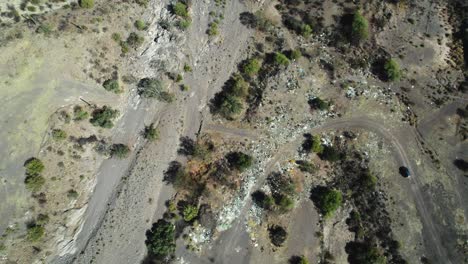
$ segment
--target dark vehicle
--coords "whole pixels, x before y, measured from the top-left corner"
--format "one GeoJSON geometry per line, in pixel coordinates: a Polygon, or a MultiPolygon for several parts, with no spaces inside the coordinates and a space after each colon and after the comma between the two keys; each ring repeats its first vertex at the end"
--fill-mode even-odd
{"type": "Polygon", "coordinates": [[[399,172],[403,177],[407,178],[411,176],[411,174],[408,168],[404,166],[402,166],[399,168],[399,172]]]}

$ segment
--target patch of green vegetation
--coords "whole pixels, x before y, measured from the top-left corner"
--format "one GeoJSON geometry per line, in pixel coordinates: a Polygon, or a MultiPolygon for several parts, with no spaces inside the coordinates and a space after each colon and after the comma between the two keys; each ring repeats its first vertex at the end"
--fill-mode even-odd
{"type": "Polygon", "coordinates": [[[67,193],[67,197],[70,199],[75,200],[79,197],[79,193],[76,191],[72,189],[73,190],[69,190],[67,193]]]}
{"type": "Polygon", "coordinates": [[[149,0],[135,0],[135,1],[137,4],[146,8],[148,5],[149,0]]]}
{"type": "Polygon", "coordinates": [[[195,219],[198,215],[199,210],[198,210],[197,206],[191,205],[186,205],[184,208],[183,213],[183,217],[186,222],[190,222],[195,219]]]}
{"type": "Polygon", "coordinates": [[[331,146],[325,146],[323,151],[322,154],[319,154],[320,158],[331,162],[335,162],[343,158],[343,156],[338,150],[331,146]]]}
{"type": "Polygon", "coordinates": [[[131,32],[127,38],[126,42],[128,46],[133,48],[135,49],[139,47],[143,44],[144,40],[144,37],[140,36],[138,33],[134,32],[131,32]]]}
{"type": "Polygon", "coordinates": [[[180,17],[185,18],[189,18],[188,9],[187,5],[180,1],[173,5],[173,10],[174,14],[175,14],[180,17]]]}
{"type": "Polygon", "coordinates": [[[119,114],[118,110],[115,110],[107,106],[103,106],[102,108],[94,110],[92,114],[92,118],[90,119],[90,123],[95,126],[98,126],[104,128],[112,128],[114,124],[113,123],[113,119],[115,119],[118,115],[119,114]]]}
{"type": "Polygon", "coordinates": [[[36,7],[34,6],[27,6],[27,10],[31,12],[35,12],[36,11],[36,7]]]}
{"type": "Polygon", "coordinates": [[[321,142],[321,138],[317,135],[313,136],[309,134],[307,134],[304,142],[302,145],[303,150],[309,153],[309,152],[313,152],[319,154],[319,155],[323,153],[324,149],[324,147],[321,142]]]}
{"type": "Polygon", "coordinates": [[[94,6],[94,0],[79,0],[79,6],[83,8],[93,8],[94,6]]]}
{"type": "Polygon", "coordinates": [[[311,35],[313,31],[311,26],[307,24],[303,24],[301,27],[301,31],[300,29],[301,35],[305,38],[311,37],[309,36],[311,35]]]}
{"type": "Polygon", "coordinates": [[[237,74],[235,74],[232,78],[232,84],[229,89],[230,94],[231,94],[237,97],[244,98],[249,95],[249,83],[245,81],[243,77],[241,75],[237,74]]]}
{"type": "Polygon", "coordinates": [[[120,41],[119,45],[120,44],[122,54],[125,54],[129,52],[129,44],[128,46],[127,42],[123,41],[120,41]]]}
{"type": "Polygon", "coordinates": [[[289,211],[293,209],[294,207],[294,200],[292,200],[289,196],[285,195],[279,195],[275,200],[276,203],[280,212],[284,213],[289,211]]]}
{"type": "Polygon", "coordinates": [[[177,83],[183,80],[183,76],[180,74],[179,73],[176,77],[175,82],[177,82],[177,83]]]}
{"type": "Polygon", "coordinates": [[[67,135],[65,131],[60,129],[53,129],[52,132],[52,138],[55,140],[59,141],[63,140],[67,138],[67,135]]]}
{"type": "Polygon", "coordinates": [[[175,242],[175,225],[162,219],[161,219],[157,221],[159,222],[154,223],[151,229],[147,233],[147,239],[145,242],[147,246],[149,253],[159,258],[163,258],[167,257],[171,255],[175,252],[176,243],[175,242]]]}
{"type": "Polygon", "coordinates": [[[399,64],[393,59],[389,59],[385,64],[384,67],[386,74],[387,78],[391,81],[396,81],[400,80],[401,76],[401,72],[399,64]]]}
{"type": "Polygon", "coordinates": [[[276,65],[288,66],[290,62],[288,58],[284,54],[280,52],[276,52],[274,56],[274,61],[276,65]]]}
{"type": "Polygon", "coordinates": [[[317,110],[325,111],[329,109],[330,105],[329,103],[325,101],[318,97],[316,97],[314,98],[309,100],[308,103],[309,105],[312,109],[317,110]]]}
{"type": "Polygon", "coordinates": [[[183,67],[184,71],[185,72],[192,72],[192,69],[190,65],[186,64],[184,64],[184,69],[183,67]]]}
{"type": "Polygon", "coordinates": [[[327,218],[333,215],[336,210],[341,206],[342,202],[342,195],[340,191],[334,189],[330,189],[325,187],[318,187],[313,189],[311,197],[314,203],[326,219],[327,218]]]}
{"type": "Polygon", "coordinates": [[[299,59],[302,55],[301,51],[299,49],[295,49],[293,50],[292,50],[290,55],[290,59],[295,60],[299,59]]]}
{"type": "Polygon", "coordinates": [[[148,126],[145,126],[144,135],[145,139],[148,139],[150,141],[154,141],[159,139],[159,131],[154,127],[154,123],[153,123],[148,126]]]}
{"type": "Polygon", "coordinates": [[[128,157],[130,153],[130,149],[127,145],[123,144],[113,144],[110,151],[111,156],[116,158],[123,159],[128,157]]]}
{"type": "Polygon", "coordinates": [[[35,242],[39,240],[44,236],[45,232],[45,228],[39,225],[31,225],[33,226],[29,226],[27,230],[27,239],[32,242],[35,242]]]}
{"type": "Polygon", "coordinates": [[[351,36],[354,40],[359,42],[367,39],[369,35],[369,25],[367,19],[363,16],[359,10],[354,13],[351,28],[351,36]]]}
{"type": "Polygon", "coordinates": [[[148,29],[147,28],[146,23],[144,21],[140,20],[136,20],[134,23],[135,28],[136,28],[141,31],[144,30],[148,29]]]}
{"type": "Polygon", "coordinates": [[[38,33],[46,35],[50,35],[52,32],[52,26],[49,24],[41,24],[41,26],[40,24],[36,30],[36,33],[38,33]]]}
{"type": "Polygon", "coordinates": [[[145,98],[155,98],[161,101],[168,102],[168,103],[172,102],[175,98],[174,94],[167,92],[163,90],[163,85],[161,81],[157,79],[153,78],[142,78],[138,84],[138,91],[140,95],[141,96],[145,98]]]}
{"type": "Polygon", "coordinates": [[[261,67],[261,64],[259,60],[255,58],[252,58],[247,61],[242,68],[243,73],[246,75],[251,77],[252,76],[256,75],[259,71],[261,67]]]}
{"type": "Polygon", "coordinates": [[[298,160],[300,161],[296,161],[296,165],[297,163],[300,171],[301,170],[303,172],[313,173],[317,171],[317,166],[308,161],[302,160],[298,160]]]}
{"type": "Polygon", "coordinates": [[[25,162],[24,166],[26,169],[26,174],[29,175],[38,175],[42,173],[45,168],[45,167],[41,160],[40,160],[36,158],[31,158],[25,162]]]}
{"type": "Polygon", "coordinates": [[[183,83],[180,87],[182,91],[186,91],[190,90],[190,87],[188,85],[184,84],[183,83]]]}
{"type": "Polygon", "coordinates": [[[240,114],[243,109],[243,105],[241,100],[239,98],[232,95],[228,95],[223,98],[218,110],[219,114],[228,119],[234,119],[236,115],[240,114]]]}
{"type": "Polygon", "coordinates": [[[219,26],[217,22],[211,22],[209,25],[209,27],[207,31],[207,34],[210,36],[215,36],[219,34],[219,26]]]}
{"type": "Polygon", "coordinates": [[[105,90],[116,93],[116,94],[121,92],[120,85],[119,86],[119,81],[116,79],[109,79],[105,81],[104,80],[103,86],[105,90]]]}
{"type": "Polygon", "coordinates": [[[89,117],[89,113],[82,108],[82,107],[77,105],[77,106],[74,107],[74,120],[77,121],[81,121],[87,119],[89,117]]]}
{"type": "Polygon", "coordinates": [[[45,183],[45,178],[40,175],[27,175],[27,176],[25,179],[25,184],[27,189],[33,193],[39,191],[45,183]]]}
{"type": "Polygon", "coordinates": [[[120,42],[122,39],[121,35],[119,34],[121,33],[113,33],[111,36],[111,37],[115,42],[120,43],[120,42]]]}
{"type": "Polygon", "coordinates": [[[242,172],[252,166],[253,162],[253,158],[251,156],[241,152],[235,151],[237,152],[231,152],[226,155],[226,159],[227,159],[230,165],[230,167],[238,170],[242,172]]]}
{"type": "Polygon", "coordinates": [[[191,23],[192,22],[188,19],[182,19],[177,22],[177,27],[182,30],[185,30],[190,27],[191,23]]]}

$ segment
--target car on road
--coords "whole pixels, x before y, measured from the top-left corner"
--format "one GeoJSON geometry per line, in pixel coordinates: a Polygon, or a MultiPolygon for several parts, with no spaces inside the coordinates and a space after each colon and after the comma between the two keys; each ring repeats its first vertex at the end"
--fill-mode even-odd
{"type": "Polygon", "coordinates": [[[399,169],[399,173],[404,177],[407,178],[411,176],[410,170],[406,167],[405,166],[401,166],[399,169]]]}

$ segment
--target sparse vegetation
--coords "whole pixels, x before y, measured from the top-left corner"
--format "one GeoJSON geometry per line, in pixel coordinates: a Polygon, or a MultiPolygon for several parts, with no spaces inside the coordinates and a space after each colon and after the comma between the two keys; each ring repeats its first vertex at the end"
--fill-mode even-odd
{"type": "Polygon", "coordinates": [[[209,25],[209,27],[207,31],[207,34],[210,36],[215,36],[219,34],[219,27],[217,22],[211,22],[209,25]]]}
{"type": "Polygon", "coordinates": [[[35,242],[39,240],[44,236],[45,232],[45,230],[43,226],[37,225],[33,224],[35,225],[28,226],[27,231],[27,239],[32,242],[35,242]]]}
{"type": "Polygon", "coordinates": [[[172,102],[174,99],[174,95],[170,93],[163,90],[163,85],[161,81],[153,78],[142,78],[138,84],[138,91],[141,96],[147,98],[155,98],[161,101],[168,102],[172,102]]]}
{"type": "Polygon", "coordinates": [[[130,149],[127,145],[123,144],[113,144],[111,148],[111,156],[114,157],[121,159],[127,158],[128,157],[130,153],[130,149]]]}
{"type": "Polygon", "coordinates": [[[52,132],[52,137],[53,139],[58,141],[65,140],[67,137],[67,135],[65,131],[60,129],[53,129],[52,132]]]}
{"type": "Polygon", "coordinates": [[[102,106],[104,107],[95,110],[92,114],[92,118],[90,119],[90,123],[95,126],[98,126],[104,128],[112,128],[114,124],[113,123],[113,119],[115,119],[118,115],[118,110],[114,110],[111,108],[107,106],[102,106]]]}
{"type": "Polygon", "coordinates": [[[144,137],[150,141],[154,141],[159,139],[159,131],[154,127],[154,123],[153,123],[148,126],[145,126],[144,135],[144,137]]]}
{"type": "Polygon", "coordinates": [[[324,111],[328,110],[330,106],[329,103],[325,101],[318,97],[316,97],[314,98],[309,100],[308,103],[311,108],[311,109],[324,111]]]}
{"type": "Polygon", "coordinates": [[[232,78],[232,84],[229,88],[229,92],[233,95],[240,98],[245,98],[249,93],[249,83],[247,83],[241,75],[237,74],[235,74],[232,78]]]}
{"type": "Polygon", "coordinates": [[[127,38],[126,43],[129,47],[131,47],[135,49],[139,47],[143,44],[144,40],[144,37],[140,36],[138,33],[134,32],[131,32],[127,38]]]}
{"type": "Polygon", "coordinates": [[[192,69],[190,65],[186,64],[184,64],[184,72],[192,72],[192,69]]]}
{"type": "Polygon", "coordinates": [[[32,158],[28,160],[27,160],[24,165],[26,169],[26,174],[29,175],[38,175],[42,173],[45,168],[45,167],[41,160],[40,160],[36,158],[32,158]]]}
{"type": "Polygon", "coordinates": [[[399,64],[393,59],[389,59],[385,64],[384,67],[388,80],[392,81],[396,81],[400,80],[401,76],[401,72],[399,64]]]}
{"type": "Polygon", "coordinates": [[[76,191],[72,189],[73,190],[69,190],[67,193],[67,197],[70,199],[75,200],[79,197],[79,193],[76,191]]]}
{"type": "Polygon", "coordinates": [[[82,107],[77,105],[77,106],[74,107],[74,120],[77,121],[81,121],[87,119],[89,117],[89,113],[82,108],[82,107]]]}

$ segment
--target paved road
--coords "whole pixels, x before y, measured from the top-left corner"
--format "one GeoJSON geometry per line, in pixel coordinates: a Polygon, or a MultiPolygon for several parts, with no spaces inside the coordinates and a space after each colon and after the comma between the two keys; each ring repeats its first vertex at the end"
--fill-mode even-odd
{"type": "MultiPolygon", "coordinates": [[[[433,218],[429,212],[428,204],[423,195],[421,190],[422,184],[419,179],[417,168],[409,158],[402,144],[415,138],[406,138],[397,131],[395,132],[391,131],[383,124],[376,120],[364,116],[358,117],[338,119],[329,121],[322,125],[311,129],[310,133],[314,134],[332,130],[358,128],[367,130],[376,133],[390,143],[393,148],[393,153],[396,159],[401,166],[407,166],[412,173],[412,177],[409,180],[411,187],[411,191],[424,228],[422,233],[429,238],[425,241],[427,253],[433,252],[435,263],[452,263],[447,257],[448,255],[445,248],[441,244],[441,240],[436,230],[433,218]]],[[[247,214],[252,202],[249,198],[248,201],[235,222],[232,227],[223,234],[223,241],[215,245],[212,251],[216,253],[216,259],[222,259],[226,261],[222,263],[240,263],[232,249],[237,246],[244,245],[248,242],[242,234],[244,227],[243,217],[247,214]]],[[[258,180],[255,189],[263,185],[269,172],[273,171],[277,163],[285,157],[285,153],[295,151],[303,140],[300,136],[298,139],[285,145],[279,150],[276,153],[266,167],[266,172],[258,180]]],[[[247,131],[237,129],[233,130],[212,125],[208,127],[210,130],[242,136],[249,135],[247,131]]],[[[414,128],[406,127],[402,129],[412,130],[414,128]]],[[[246,257],[241,255],[242,259],[246,257]]],[[[412,135],[416,135],[413,131],[412,135]]]]}

